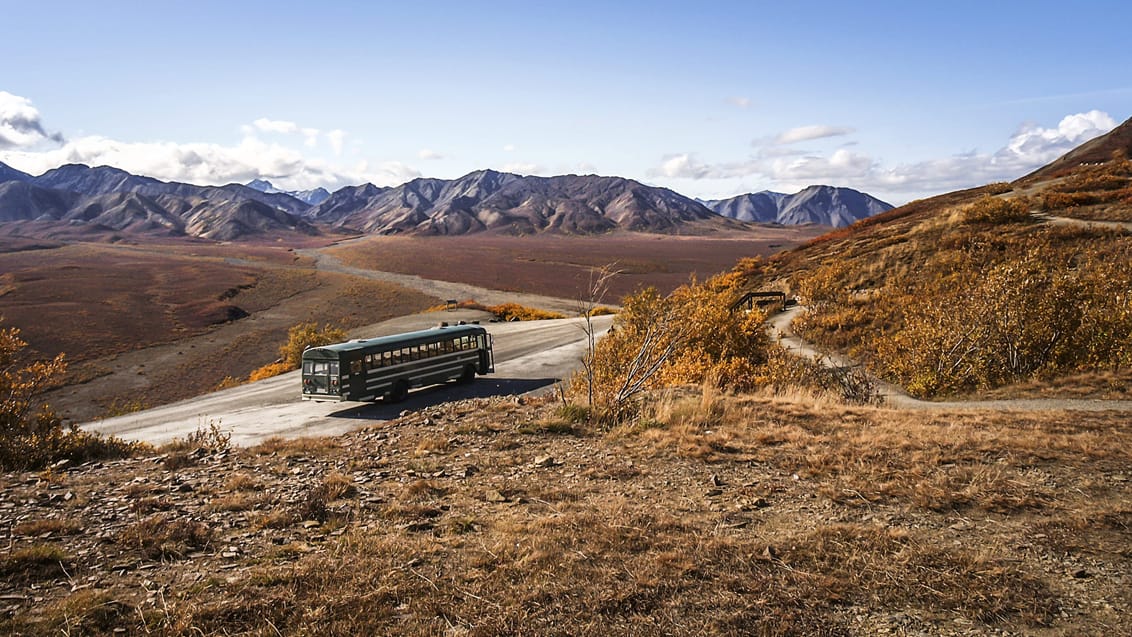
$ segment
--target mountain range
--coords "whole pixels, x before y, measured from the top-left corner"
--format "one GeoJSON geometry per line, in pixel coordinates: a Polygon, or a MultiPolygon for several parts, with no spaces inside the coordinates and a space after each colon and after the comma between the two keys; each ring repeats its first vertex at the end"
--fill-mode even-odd
{"type": "Polygon", "coordinates": [[[237,184],[215,187],[162,181],[106,166],[92,168],[78,164],[63,165],[35,178],[0,164],[0,221],[7,222],[0,229],[6,234],[22,234],[27,236],[90,235],[125,233],[145,235],[192,236],[216,240],[228,240],[281,233],[315,234],[319,230],[296,214],[310,206],[286,194],[268,194],[237,184]]]}
{"type": "Polygon", "coordinates": [[[517,235],[541,233],[590,234],[629,231],[663,234],[701,234],[752,228],[748,223],[815,224],[840,226],[892,207],[869,196],[849,189],[814,186],[794,195],[764,192],[718,201],[700,202],[664,188],[646,185],[630,179],[592,175],[539,177],[481,170],[453,180],[420,178],[396,187],[349,186],[332,193],[322,190],[282,192],[264,180],[220,186],[200,186],[135,175],[113,167],[68,164],[34,177],[0,163],[0,234],[44,237],[129,234],[198,237],[216,240],[230,240],[291,233],[348,232],[382,234],[452,235],[482,232],[517,235]]]}
{"type": "Polygon", "coordinates": [[[847,226],[861,219],[891,210],[893,206],[867,194],[848,188],[825,186],[810,186],[794,194],[788,194],[766,191],[736,196],[729,199],[702,201],[704,205],[718,214],[743,221],[759,223],[775,223],[785,225],[818,224],[839,227],[847,226]]]}
{"type": "Polygon", "coordinates": [[[445,235],[486,231],[510,234],[558,233],[563,234],[596,234],[622,230],[669,234],[691,234],[743,227],[714,213],[699,203],[665,188],[647,186],[621,177],[582,176],[530,177],[483,169],[454,180],[420,178],[394,188],[378,188],[371,185],[341,189],[306,214],[309,219],[367,233],[445,235]]]}

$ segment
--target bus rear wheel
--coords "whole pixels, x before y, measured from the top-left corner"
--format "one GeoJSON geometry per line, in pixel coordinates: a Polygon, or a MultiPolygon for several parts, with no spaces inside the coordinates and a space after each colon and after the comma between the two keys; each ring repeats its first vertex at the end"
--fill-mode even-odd
{"type": "Polygon", "coordinates": [[[457,380],[457,384],[468,384],[474,381],[476,372],[474,367],[471,365],[466,365],[457,380]]]}
{"type": "Polygon", "coordinates": [[[403,380],[398,380],[393,386],[389,393],[384,396],[384,401],[392,403],[398,403],[403,401],[408,397],[409,387],[407,382],[403,380]]]}

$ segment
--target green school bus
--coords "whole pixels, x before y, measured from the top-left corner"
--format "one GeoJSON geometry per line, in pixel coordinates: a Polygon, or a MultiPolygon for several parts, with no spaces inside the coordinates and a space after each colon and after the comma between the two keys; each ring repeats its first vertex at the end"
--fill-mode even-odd
{"type": "Polygon", "coordinates": [[[374,401],[380,397],[386,402],[401,402],[412,388],[454,380],[461,383],[472,382],[477,374],[494,373],[492,337],[484,328],[476,325],[453,325],[365,340],[356,340],[308,349],[302,354],[302,399],[319,401],[374,401]]]}

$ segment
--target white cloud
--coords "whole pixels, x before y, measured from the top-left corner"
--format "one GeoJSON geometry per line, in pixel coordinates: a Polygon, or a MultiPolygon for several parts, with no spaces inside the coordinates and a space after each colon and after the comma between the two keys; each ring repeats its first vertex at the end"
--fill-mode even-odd
{"type": "MultiPolygon", "coordinates": [[[[1108,114],[1097,110],[1065,116],[1053,129],[1030,124],[1023,125],[995,153],[966,152],[947,157],[887,167],[871,156],[841,147],[827,155],[806,153],[770,146],[759,148],[753,157],[739,161],[704,163],[692,153],[667,155],[648,173],[654,177],[689,180],[734,180],[754,177],[772,184],[771,188],[790,191],[819,183],[857,188],[876,194],[896,195],[902,193],[923,196],[1000,181],[1013,180],[1052,161],[1073,148],[1114,128],[1116,123],[1108,114]]],[[[845,133],[836,128],[814,126],[787,131],[775,139],[780,143],[790,143],[845,133]]]]}
{"type": "Polygon", "coordinates": [[[512,162],[503,165],[501,169],[503,172],[514,173],[524,175],[537,175],[545,172],[544,168],[540,165],[536,163],[512,162]]]}
{"type": "Polygon", "coordinates": [[[42,152],[20,151],[0,151],[0,161],[32,174],[38,174],[67,163],[114,166],[135,174],[151,176],[159,179],[206,185],[220,185],[233,182],[244,183],[256,178],[266,178],[283,189],[302,189],[321,186],[333,189],[344,185],[371,182],[381,186],[396,185],[421,175],[414,169],[398,162],[387,162],[371,165],[363,163],[353,167],[336,166],[321,160],[306,158],[298,151],[276,143],[268,143],[253,137],[246,137],[238,145],[230,146],[209,143],[137,142],[122,142],[99,136],[90,136],[72,140],[58,148],[42,152]]]}
{"type": "Polygon", "coordinates": [[[424,160],[436,160],[443,159],[444,155],[438,152],[428,148],[418,151],[418,158],[424,160]]]}
{"type": "Polygon", "coordinates": [[[342,152],[344,139],[346,134],[343,130],[335,129],[326,133],[326,136],[335,154],[340,156],[342,152]]]}
{"type": "Polygon", "coordinates": [[[707,166],[699,163],[693,155],[688,153],[670,155],[663,158],[661,165],[650,170],[649,174],[653,176],[660,176],[672,178],[697,179],[711,178],[713,173],[718,167],[707,166]]]}
{"type": "Polygon", "coordinates": [[[740,96],[731,96],[726,99],[726,102],[732,105],[742,109],[746,109],[750,107],[752,102],[748,97],[740,96]]]}
{"type": "Polygon", "coordinates": [[[299,132],[300,128],[296,123],[288,121],[278,120],[273,120],[265,118],[259,118],[254,121],[253,125],[257,130],[270,133],[287,134],[291,134],[299,132]]]}
{"type": "Polygon", "coordinates": [[[517,150],[517,147],[513,144],[507,144],[502,147],[502,151],[509,152],[513,152],[517,150]]]}
{"type": "Polygon", "coordinates": [[[808,125],[790,129],[780,134],[774,139],[774,143],[781,145],[837,136],[841,136],[853,133],[855,129],[848,127],[844,127],[824,125],[808,125]]]}
{"type": "Polygon", "coordinates": [[[1116,126],[1116,122],[1106,113],[1096,110],[1067,116],[1061,120],[1056,128],[1048,129],[1029,123],[1022,125],[1010,140],[1005,149],[999,152],[1034,161],[1051,161],[1065,152],[1088,140],[1107,132],[1116,126]]]}
{"type": "Polygon", "coordinates": [[[345,185],[369,182],[382,186],[396,185],[422,175],[414,168],[401,162],[359,163],[349,166],[306,156],[301,152],[282,143],[262,141],[256,133],[300,135],[305,146],[314,146],[324,133],[336,155],[341,153],[347,133],[338,129],[323,133],[319,129],[299,126],[293,122],[260,118],[241,128],[246,136],[237,144],[154,142],[125,142],[95,135],[64,141],[61,136],[47,133],[41,123],[39,113],[28,99],[0,91],[0,161],[36,176],[66,163],[80,163],[94,166],[109,165],[134,173],[164,180],[206,185],[246,182],[256,178],[268,179],[281,189],[305,189],[319,186],[335,189],[345,185]],[[55,140],[59,144],[49,149],[35,148],[36,144],[46,140],[55,140]]]}
{"type": "Polygon", "coordinates": [[[48,140],[62,142],[62,137],[58,134],[49,134],[43,127],[40,114],[29,99],[0,90],[0,149],[11,148],[26,148],[48,140]]]}

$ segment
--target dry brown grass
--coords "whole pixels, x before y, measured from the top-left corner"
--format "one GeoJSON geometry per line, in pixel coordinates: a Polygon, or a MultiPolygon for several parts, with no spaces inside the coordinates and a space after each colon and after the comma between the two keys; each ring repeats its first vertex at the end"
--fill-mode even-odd
{"type": "Polygon", "coordinates": [[[121,546],[139,550],[141,554],[150,559],[179,559],[187,557],[190,551],[204,548],[212,538],[213,530],[202,522],[182,520],[163,513],[141,519],[118,532],[116,540],[121,546]]]}
{"type": "MultiPolygon", "coordinates": [[[[178,478],[200,483],[228,467],[210,494],[168,492],[176,506],[131,522],[110,542],[95,540],[103,496],[115,501],[154,462],[144,459],[64,474],[56,484],[92,502],[75,513],[88,531],[55,540],[75,581],[99,573],[99,565],[139,559],[145,567],[101,578],[98,589],[71,591],[58,569],[36,577],[42,601],[21,603],[12,618],[0,618],[0,632],[35,635],[87,621],[88,632],[191,634],[605,635],[1122,634],[1132,629],[1127,573],[1132,571],[1131,432],[1116,415],[1068,413],[906,413],[870,407],[850,407],[814,394],[721,395],[709,385],[659,394],[638,420],[601,435],[551,401],[473,400],[326,441],[275,442],[184,468],[178,478]],[[214,503],[268,493],[276,505],[250,514],[214,503]],[[570,421],[574,435],[555,435],[535,423],[570,421]],[[206,538],[191,531],[206,521],[213,532],[206,538]],[[219,556],[231,544],[239,555],[219,556]]],[[[18,476],[1,486],[18,499],[37,489],[18,476]]],[[[28,591],[32,582],[15,574],[0,577],[7,590],[28,591]]],[[[36,539],[14,537],[16,550],[36,545],[36,539]]]]}
{"type": "Polygon", "coordinates": [[[82,531],[82,526],[75,521],[61,518],[28,519],[19,523],[12,528],[12,535],[37,537],[41,538],[56,535],[69,535],[82,531]]]}

